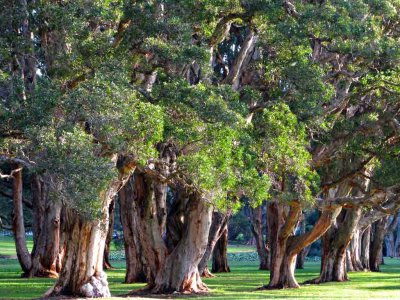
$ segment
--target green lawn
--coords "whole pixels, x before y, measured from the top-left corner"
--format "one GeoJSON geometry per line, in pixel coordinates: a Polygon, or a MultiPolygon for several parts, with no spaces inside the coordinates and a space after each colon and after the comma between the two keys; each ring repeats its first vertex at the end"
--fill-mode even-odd
{"type": "MultiPolygon", "coordinates": [[[[386,258],[381,273],[350,273],[351,281],[344,283],[333,283],[318,285],[311,285],[303,286],[299,289],[289,290],[259,291],[255,289],[267,283],[268,272],[259,270],[256,262],[230,262],[232,273],[219,274],[218,277],[204,280],[212,291],[208,297],[200,296],[195,299],[205,299],[390,299],[400,299],[400,260],[386,258]]],[[[39,297],[51,286],[54,281],[50,279],[20,279],[20,269],[16,259],[0,259],[0,299],[31,299],[39,297]]],[[[116,269],[108,272],[111,293],[115,296],[124,294],[129,291],[143,286],[143,284],[123,284],[125,261],[114,261],[113,264],[116,269]]],[[[319,262],[308,262],[305,269],[297,271],[297,279],[301,282],[317,276],[319,271],[319,262]]],[[[1,242],[0,253],[4,253],[1,242]]]]}

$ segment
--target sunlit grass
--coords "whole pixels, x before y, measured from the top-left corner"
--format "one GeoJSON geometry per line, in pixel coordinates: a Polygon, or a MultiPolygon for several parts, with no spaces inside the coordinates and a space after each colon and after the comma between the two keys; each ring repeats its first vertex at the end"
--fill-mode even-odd
{"type": "MultiPolygon", "coordinates": [[[[317,285],[309,285],[303,286],[299,289],[273,290],[266,290],[258,291],[257,288],[268,283],[268,271],[258,271],[258,262],[230,262],[232,273],[218,274],[218,277],[204,280],[212,292],[207,296],[201,296],[194,298],[199,300],[206,299],[313,299],[400,299],[400,260],[385,258],[385,264],[381,267],[382,273],[370,273],[364,272],[350,273],[350,281],[343,283],[332,283],[317,285]]],[[[33,279],[20,278],[21,270],[16,259],[0,259],[0,299],[34,299],[40,297],[53,284],[54,280],[37,278],[33,279]]],[[[107,271],[110,289],[113,296],[117,299],[132,290],[143,287],[143,284],[123,284],[125,273],[125,261],[112,261],[115,270],[107,271]]],[[[318,262],[307,262],[304,270],[295,271],[299,283],[318,276],[320,266],[318,262]]],[[[2,247],[0,253],[5,252],[2,247]]],[[[3,242],[0,246],[3,247],[3,242]]]]}

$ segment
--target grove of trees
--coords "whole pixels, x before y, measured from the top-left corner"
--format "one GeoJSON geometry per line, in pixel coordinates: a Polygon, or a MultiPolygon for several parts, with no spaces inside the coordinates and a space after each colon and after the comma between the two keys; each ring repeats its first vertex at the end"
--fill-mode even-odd
{"type": "Polygon", "coordinates": [[[300,267],[311,244],[321,239],[321,274],[309,283],[347,281],[347,271],[360,270],[379,271],[383,247],[394,256],[400,247],[397,213],[400,207],[400,2],[396,0],[281,0],[117,0],[113,1],[57,0],[0,0],[0,200],[12,207],[12,217],[0,213],[1,227],[13,230],[18,258],[24,277],[54,277],[58,280],[45,296],[73,295],[88,297],[110,297],[105,268],[110,268],[109,254],[115,210],[119,207],[127,266],[125,282],[146,282],[145,293],[196,293],[209,291],[201,277],[229,271],[226,256],[229,219],[245,206],[260,259],[260,269],[270,269],[268,289],[300,287],[294,275],[297,260],[300,267]],[[25,236],[27,215],[33,232],[33,250],[29,252],[25,236]],[[306,227],[306,214],[319,210],[313,226],[306,227]],[[212,258],[213,268],[209,270],[206,263],[212,258]]]}

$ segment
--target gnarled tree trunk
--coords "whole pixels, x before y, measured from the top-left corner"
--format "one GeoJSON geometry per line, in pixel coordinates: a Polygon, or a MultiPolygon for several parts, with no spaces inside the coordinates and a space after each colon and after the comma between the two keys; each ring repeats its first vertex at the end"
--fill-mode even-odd
{"type": "Polygon", "coordinates": [[[355,231],[356,231],[358,222],[361,216],[361,210],[359,207],[354,209],[344,209],[336,221],[336,224],[329,229],[322,238],[322,254],[321,271],[320,275],[317,279],[310,281],[313,283],[318,283],[336,281],[342,282],[348,280],[346,264],[346,250],[352,238],[355,231]]]}
{"type": "Polygon", "coordinates": [[[212,210],[211,206],[204,202],[203,200],[191,195],[187,205],[185,228],[182,238],[170,255],[167,256],[164,266],[158,273],[154,285],[150,290],[154,293],[189,292],[202,292],[208,290],[202,281],[198,269],[198,265],[203,256],[207,246],[209,229],[211,225],[211,214],[212,210]]]}
{"type": "Polygon", "coordinates": [[[301,235],[295,236],[294,232],[301,213],[301,208],[298,202],[292,202],[289,209],[287,205],[273,201],[268,207],[268,225],[270,234],[269,239],[271,250],[271,264],[270,281],[267,287],[271,289],[282,288],[298,288],[299,286],[295,278],[294,274],[296,263],[296,257],[301,251],[319,238],[326,232],[341,210],[341,207],[325,207],[320,217],[312,230],[301,235]]]}
{"type": "Polygon", "coordinates": [[[227,257],[228,235],[228,226],[227,221],[222,229],[222,233],[214,248],[212,262],[212,272],[217,273],[221,273],[230,272],[230,269],[228,263],[227,257]]]}
{"type": "Polygon", "coordinates": [[[105,245],[109,223],[109,217],[108,213],[110,203],[120,188],[127,181],[130,171],[134,168],[134,164],[128,159],[122,158],[118,158],[117,166],[120,172],[118,179],[113,180],[108,188],[101,196],[101,217],[95,220],[87,219],[72,209],[66,209],[65,218],[66,249],[60,276],[55,284],[44,296],[49,296],[70,295],[88,297],[110,297],[106,273],[103,271],[104,253],[105,245]]]}

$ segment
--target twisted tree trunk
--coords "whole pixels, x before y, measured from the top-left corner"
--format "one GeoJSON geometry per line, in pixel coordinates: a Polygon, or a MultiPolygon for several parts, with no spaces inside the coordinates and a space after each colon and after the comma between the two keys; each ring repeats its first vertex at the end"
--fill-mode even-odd
{"type": "Polygon", "coordinates": [[[187,207],[187,219],[185,229],[182,238],[171,254],[167,256],[165,263],[158,273],[155,281],[155,285],[151,288],[152,293],[190,292],[204,292],[208,290],[206,286],[202,282],[200,274],[198,270],[198,265],[203,256],[207,246],[209,229],[211,225],[211,214],[212,210],[210,206],[200,199],[196,197],[190,197],[187,207]]]}
{"type": "Polygon", "coordinates": [[[296,262],[296,256],[305,248],[322,236],[332,224],[341,210],[341,206],[335,207],[325,207],[320,217],[312,230],[301,235],[295,236],[294,231],[301,213],[301,208],[298,202],[292,202],[289,209],[287,205],[273,201],[268,207],[268,225],[270,234],[269,239],[271,250],[271,264],[270,281],[267,287],[271,289],[282,288],[298,288],[299,286],[295,278],[294,274],[296,262]]]}
{"type": "Polygon", "coordinates": [[[352,238],[355,231],[356,231],[358,222],[361,216],[361,208],[356,208],[354,209],[344,209],[336,221],[336,224],[329,229],[322,238],[322,254],[321,271],[320,276],[316,279],[309,282],[318,283],[336,281],[342,282],[348,280],[346,265],[346,250],[352,238]]]}

